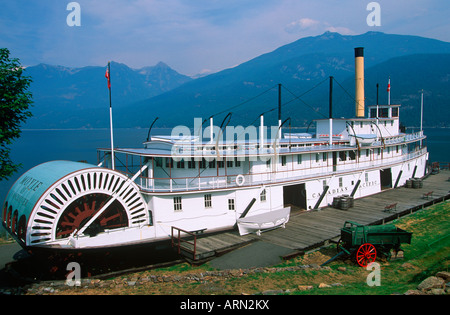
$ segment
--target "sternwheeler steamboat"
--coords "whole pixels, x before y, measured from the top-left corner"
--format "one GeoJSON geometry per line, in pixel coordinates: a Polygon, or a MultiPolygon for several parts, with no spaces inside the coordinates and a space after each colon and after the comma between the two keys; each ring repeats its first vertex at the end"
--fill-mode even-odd
{"type": "Polygon", "coordinates": [[[317,120],[315,133],[286,133],[281,120],[269,137],[262,115],[257,138],[238,141],[234,137],[229,140],[222,140],[222,127],[208,126],[203,131],[203,124],[194,128],[194,134],[182,128],[170,136],[152,136],[138,149],[119,148],[99,150],[99,165],[65,161],[52,161],[34,167],[21,176],[11,188],[3,205],[3,225],[22,247],[32,251],[37,250],[79,251],[132,246],[143,244],[169,244],[173,229],[207,233],[238,228],[241,234],[256,233],[288,223],[291,206],[311,210],[331,205],[338,196],[347,195],[351,198],[360,198],[404,185],[407,180],[425,175],[428,154],[422,131],[410,134],[403,133],[399,123],[400,105],[372,105],[365,109],[364,100],[364,48],[355,48],[356,82],[356,116],[348,119],[331,117],[317,120]],[[203,141],[203,134],[210,134],[212,140],[203,141]]]}

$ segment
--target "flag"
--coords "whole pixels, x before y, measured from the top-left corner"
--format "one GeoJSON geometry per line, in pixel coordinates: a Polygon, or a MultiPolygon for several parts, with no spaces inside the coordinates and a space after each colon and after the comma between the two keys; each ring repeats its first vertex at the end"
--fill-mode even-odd
{"type": "Polygon", "coordinates": [[[390,94],[391,90],[390,78],[389,78],[387,91],[388,93],[388,105],[392,105],[390,104],[391,102],[391,98],[390,94]]]}
{"type": "Polygon", "coordinates": [[[108,88],[111,89],[110,74],[110,64],[109,62],[106,70],[105,76],[107,79],[108,84],[108,88]]]}

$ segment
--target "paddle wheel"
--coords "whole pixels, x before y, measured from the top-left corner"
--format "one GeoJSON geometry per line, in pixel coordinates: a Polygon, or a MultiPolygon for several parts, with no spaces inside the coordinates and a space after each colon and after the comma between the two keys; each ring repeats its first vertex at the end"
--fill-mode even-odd
{"type": "MultiPolygon", "coordinates": [[[[34,246],[45,247],[53,247],[70,246],[70,239],[81,236],[90,238],[94,245],[96,236],[103,233],[102,244],[116,244],[118,240],[113,238],[109,241],[105,234],[122,229],[137,228],[150,224],[150,218],[145,200],[141,194],[137,185],[126,176],[120,172],[83,163],[63,161],[55,161],[42,164],[30,170],[20,177],[11,189],[6,199],[3,209],[3,225],[11,235],[16,238],[23,247],[29,248],[34,246]]],[[[119,241],[128,241],[123,238],[119,241]]]]}

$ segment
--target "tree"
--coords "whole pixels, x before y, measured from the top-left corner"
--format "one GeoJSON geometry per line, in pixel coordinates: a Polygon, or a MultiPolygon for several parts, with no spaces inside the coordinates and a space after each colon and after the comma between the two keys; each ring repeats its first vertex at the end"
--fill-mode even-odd
{"type": "Polygon", "coordinates": [[[9,50],[5,48],[0,48],[0,181],[8,178],[20,168],[21,164],[14,164],[10,158],[10,146],[15,139],[19,138],[21,132],[20,128],[22,123],[32,115],[28,108],[33,104],[32,95],[28,90],[32,80],[30,77],[24,75],[24,70],[17,58],[10,59],[9,54],[9,50]]]}

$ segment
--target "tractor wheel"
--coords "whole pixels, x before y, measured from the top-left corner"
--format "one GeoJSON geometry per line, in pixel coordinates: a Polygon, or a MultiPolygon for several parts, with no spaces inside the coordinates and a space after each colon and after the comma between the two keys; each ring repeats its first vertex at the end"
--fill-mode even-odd
{"type": "Polygon", "coordinates": [[[376,250],[375,246],[369,243],[365,243],[359,247],[356,253],[356,260],[359,265],[363,267],[365,267],[376,260],[377,253],[376,250]]]}

